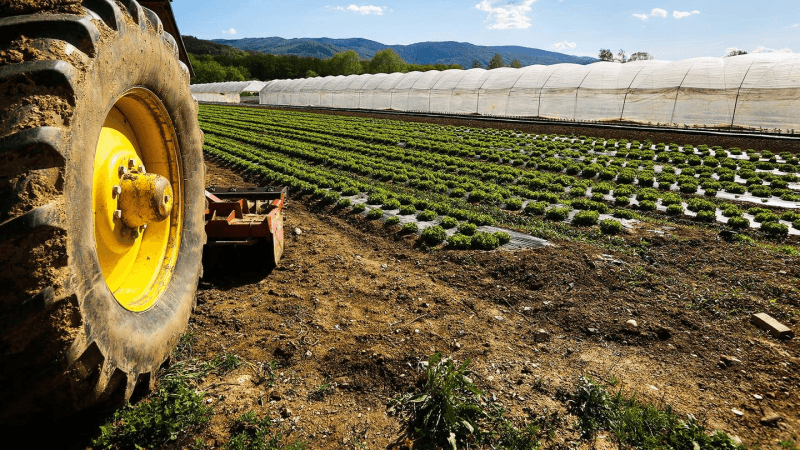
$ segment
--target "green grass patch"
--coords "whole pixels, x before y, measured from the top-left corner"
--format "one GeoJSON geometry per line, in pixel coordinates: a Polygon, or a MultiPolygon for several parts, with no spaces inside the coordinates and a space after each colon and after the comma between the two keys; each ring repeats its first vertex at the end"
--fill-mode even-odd
{"type": "Polygon", "coordinates": [[[745,448],[736,444],[730,436],[719,430],[710,434],[703,423],[690,414],[683,420],[668,406],[660,409],[653,405],[640,402],[635,394],[628,397],[622,394],[621,390],[614,394],[609,393],[605,387],[582,376],[573,390],[565,395],[569,411],[578,418],[577,427],[584,439],[593,440],[599,432],[610,432],[612,440],[618,444],[620,448],[655,449],[708,449],[731,450],[745,448]]]}

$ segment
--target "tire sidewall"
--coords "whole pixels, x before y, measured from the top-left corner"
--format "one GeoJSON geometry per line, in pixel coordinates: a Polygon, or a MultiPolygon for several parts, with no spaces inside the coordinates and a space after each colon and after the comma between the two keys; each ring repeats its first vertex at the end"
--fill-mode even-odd
{"type": "Polygon", "coordinates": [[[112,32],[101,38],[96,55],[80,76],[84,77],[77,85],[70,140],[70,160],[67,165],[65,213],[69,231],[68,253],[71,278],[80,309],[85,338],[75,342],[69,354],[78,357],[83,348],[94,342],[109,363],[123,372],[139,374],[156,370],[185,329],[193,306],[197,282],[201,269],[203,226],[204,173],[202,162],[202,139],[197,120],[197,106],[190,93],[188,76],[164,38],[150,27],[141,28],[126,21],[117,33],[112,32]],[[184,216],[177,259],[169,284],[153,307],[143,312],[133,312],[121,307],[104,281],[95,245],[93,218],[92,192],[95,151],[104,120],[117,100],[134,87],[147,88],[161,100],[173,124],[178,141],[179,156],[184,186],[183,212],[184,216]]]}

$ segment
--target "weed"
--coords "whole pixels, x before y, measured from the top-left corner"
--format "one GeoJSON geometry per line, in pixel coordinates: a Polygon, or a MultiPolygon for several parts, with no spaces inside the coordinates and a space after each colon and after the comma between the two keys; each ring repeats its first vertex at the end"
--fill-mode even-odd
{"type": "Polygon", "coordinates": [[[276,370],[278,367],[277,361],[273,360],[268,362],[263,363],[259,363],[256,369],[256,376],[253,382],[257,385],[264,384],[268,387],[272,387],[277,379],[276,370]]]}
{"type": "Polygon", "coordinates": [[[309,398],[313,400],[320,400],[327,395],[334,393],[335,389],[335,383],[328,378],[326,378],[321,384],[313,388],[309,394],[309,398]]]}
{"type": "Polygon", "coordinates": [[[593,439],[599,431],[610,431],[620,448],[641,448],[645,449],[668,448],[702,448],[732,450],[741,448],[727,434],[718,431],[712,434],[707,434],[705,424],[690,414],[684,422],[668,406],[663,410],[649,404],[640,403],[635,396],[626,397],[619,391],[613,396],[601,385],[581,376],[574,391],[566,395],[569,410],[578,417],[578,427],[583,437],[593,439]]]}
{"type": "Polygon", "coordinates": [[[259,418],[252,410],[235,419],[231,427],[232,438],[221,447],[225,450],[304,450],[308,445],[300,440],[289,444],[281,444],[285,437],[283,429],[273,429],[273,422],[268,413],[263,418],[259,418]]]}
{"type": "Polygon", "coordinates": [[[391,411],[395,411],[407,417],[414,432],[424,442],[446,445],[454,450],[469,440],[480,436],[476,421],[482,413],[480,404],[483,393],[471,381],[467,367],[470,361],[466,360],[459,366],[454,363],[452,359],[443,357],[438,351],[430,357],[428,362],[426,382],[420,393],[408,394],[391,400],[392,407],[391,411]]]}
{"type": "Polygon", "coordinates": [[[180,339],[176,346],[172,352],[172,359],[176,361],[181,361],[186,359],[191,358],[192,354],[193,347],[197,342],[197,338],[193,332],[186,332],[180,339]]]}
{"type": "Polygon", "coordinates": [[[101,436],[91,442],[93,446],[103,448],[159,448],[170,441],[174,441],[191,430],[199,428],[209,420],[211,409],[205,406],[203,402],[204,395],[190,386],[187,379],[183,377],[168,377],[163,379],[159,388],[150,398],[134,406],[129,404],[116,411],[110,421],[100,427],[101,436]]]}
{"type": "Polygon", "coordinates": [[[228,353],[216,355],[211,364],[218,369],[223,373],[229,372],[239,367],[242,363],[241,358],[234,354],[228,353]]]}
{"type": "Polygon", "coordinates": [[[798,438],[794,435],[793,435],[791,440],[786,439],[788,440],[779,441],[778,444],[780,446],[784,449],[789,450],[798,450],[798,447],[795,441],[798,438]]]}

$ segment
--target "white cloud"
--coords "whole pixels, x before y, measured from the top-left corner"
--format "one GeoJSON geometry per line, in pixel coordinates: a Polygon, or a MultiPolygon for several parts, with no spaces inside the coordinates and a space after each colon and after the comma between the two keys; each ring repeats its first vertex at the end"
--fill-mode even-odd
{"type": "Polygon", "coordinates": [[[667,18],[667,11],[663,9],[659,8],[655,8],[651,10],[650,14],[633,14],[633,16],[641,20],[645,21],[651,17],[656,17],[667,18]]]}
{"type": "Polygon", "coordinates": [[[694,15],[700,14],[700,11],[696,10],[690,12],[686,11],[685,12],[677,11],[673,11],[673,17],[676,19],[680,19],[694,15]]]}
{"type": "Polygon", "coordinates": [[[654,8],[651,12],[651,16],[655,17],[659,17],[666,18],[667,16],[667,11],[663,9],[659,8],[654,8]]]}
{"type": "Polygon", "coordinates": [[[224,34],[228,34],[233,35],[237,34],[237,31],[233,28],[231,28],[227,30],[222,30],[223,35],[224,34]]]}
{"type": "Polygon", "coordinates": [[[354,12],[358,14],[365,15],[383,15],[389,8],[385,6],[377,6],[371,5],[359,6],[352,4],[346,7],[342,6],[338,6],[330,8],[339,11],[349,11],[354,12]]]}
{"type": "Polygon", "coordinates": [[[482,0],[479,4],[475,5],[476,9],[488,13],[487,18],[487,22],[494,22],[487,29],[526,29],[532,27],[531,19],[527,14],[532,10],[531,6],[536,0],[525,0],[512,4],[504,4],[501,6],[494,6],[499,0],[482,0]]]}
{"type": "Polygon", "coordinates": [[[577,44],[574,42],[562,41],[564,42],[553,43],[553,47],[559,50],[566,50],[573,49],[577,47],[577,44]]]}

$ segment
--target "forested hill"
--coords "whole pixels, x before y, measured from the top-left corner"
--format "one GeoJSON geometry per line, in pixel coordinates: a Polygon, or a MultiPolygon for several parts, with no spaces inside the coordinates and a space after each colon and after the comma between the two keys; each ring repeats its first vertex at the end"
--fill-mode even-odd
{"type": "Polygon", "coordinates": [[[370,59],[379,51],[386,48],[391,48],[409,64],[457,64],[467,68],[472,67],[474,60],[479,61],[484,68],[497,52],[506,63],[515,59],[523,65],[568,63],[587,64],[597,61],[596,58],[575,56],[533,48],[518,46],[482,46],[460,42],[424,42],[407,45],[387,45],[366,39],[357,38],[347,39],[313,38],[286,39],[277,37],[265,38],[217,39],[213,41],[243,50],[257,51],[279,55],[292,55],[325,59],[343,51],[354,50],[362,59],[370,59]]]}

